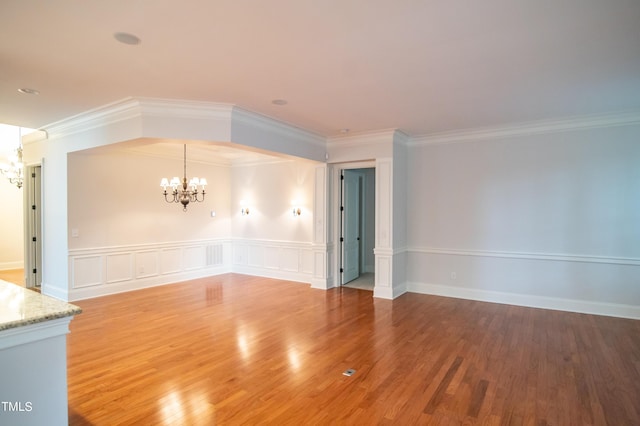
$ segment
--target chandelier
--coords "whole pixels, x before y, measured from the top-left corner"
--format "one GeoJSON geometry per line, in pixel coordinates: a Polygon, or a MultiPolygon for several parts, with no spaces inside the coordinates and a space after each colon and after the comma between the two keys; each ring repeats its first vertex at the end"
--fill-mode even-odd
{"type": "Polygon", "coordinates": [[[9,158],[10,165],[6,165],[4,164],[0,165],[0,172],[8,179],[10,183],[15,185],[19,188],[22,188],[24,180],[24,170],[23,153],[21,133],[21,129],[19,127],[19,145],[16,150],[16,154],[9,158]]]}
{"type": "Polygon", "coordinates": [[[167,203],[181,203],[183,206],[183,211],[187,212],[187,205],[191,202],[200,202],[204,201],[205,193],[205,187],[207,183],[206,179],[193,177],[189,182],[187,178],[186,165],[186,143],[184,146],[184,172],[182,181],[177,177],[173,177],[170,182],[167,178],[162,178],[160,185],[163,189],[163,194],[167,203]],[[171,192],[167,192],[167,186],[172,188],[171,192]],[[200,193],[197,186],[201,186],[201,191],[200,193]]]}

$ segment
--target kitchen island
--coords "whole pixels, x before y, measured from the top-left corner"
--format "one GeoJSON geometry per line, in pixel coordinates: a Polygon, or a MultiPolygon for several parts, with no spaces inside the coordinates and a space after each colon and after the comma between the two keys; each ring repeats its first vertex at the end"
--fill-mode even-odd
{"type": "Polygon", "coordinates": [[[69,324],[73,317],[82,312],[79,307],[16,285],[0,280],[0,425],[68,425],[66,343],[66,335],[69,331],[69,324]]]}

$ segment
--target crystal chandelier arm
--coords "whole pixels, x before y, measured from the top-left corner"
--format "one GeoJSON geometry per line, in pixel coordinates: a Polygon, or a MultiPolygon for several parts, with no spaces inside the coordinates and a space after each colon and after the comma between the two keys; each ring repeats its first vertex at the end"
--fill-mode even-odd
{"type": "Polygon", "coordinates": [[[21,140],[21,135],[19,139],[20,146],[16,150],[16,154],[10,157],[10,165],[0,164],[0,173],[8,179],[10,183],[15,185],[19,188],[22,188],[24,180],[24,172],[23,174],[24,167],[21,140]]]}

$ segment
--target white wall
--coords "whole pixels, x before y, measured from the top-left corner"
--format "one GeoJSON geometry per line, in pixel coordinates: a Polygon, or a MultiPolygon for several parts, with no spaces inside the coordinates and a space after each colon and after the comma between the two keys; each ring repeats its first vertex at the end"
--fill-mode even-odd
{"type": "Polygon", "coordinates": [[[129,154],[120,150],[107,153],[103,150],[94,153],[90,150],[68,154],[68,198],[69,250],[77,249],[186,241],[199,239],[230,238],[230,171],[228,167],[211,165],[187,159],[187,177],[206,177],[208,182],[204,202],[189,204],[185,213],[181,204],[166,204],[159,184],[162,177],[182,176],[182,158],[168,159],[129,154]],[[77,230],[78,237],[72,237],[73,230],[77,230]],[[216,217],[211,217],[211,210],[216,211],[216,217]]]}
{"type": "Polygon", "coordinates": [[[313,271],[311,244],[314,177],[315,163],[304,160],[279,160],[272,163],[238,166],[205,164],[187,159],[187,176],[206,177],[209,183],[204,203],[188,204],[188,212],[183,212],[181,204],[166,204],[159,185],[160,179],[182,174],[181,161],[137,154],[110,148],[68,154],[68,172],[70,301],[232,271],[309,282],[313,271]],[[247,217],[240,214],[240,199],[247,199],[251,210],[247,217]],[[293,217],[292,200],[302,209],[302,215],[293,217]]]}
{"type": "Polygon", "coordinates": [[[314,172],[316,163],[302,160],[290,160],[257,165],[234,166],[231,172],[231,214],[233,218],[232,227],[234,238],[261,240],[269,240],[310,243],[312,239],[314,172]],[[294,217],[292,213],[294,203],[301,208],[301,215],[294,217]],[[250,214],[244,216],[240,213],[244,203],[250,208],[250,214]]]}
{"type": "MultiPolygon", "coordinates": [[[[23,268],[24,261],[23,208],[23,189],[19,189],[8,181],[4,175],[0,174],[0,197],[2,204],[0,211],[0,270],[13,269],[23,268]]],[[[0,124],[0,162],[8,166],[10,157],[16,154],[15,150],[19,144],[20,128],[13,126],[0,124]]],[[[26,133],[28,129],[22,129],[26,133]]]]}
{"type": "Polygon", "coordinates": [[[13,269],[17,269],[22,268],[24,263],[23,204],[23,189],[19,189],[14,185],[10,184],[7,179],[0,175],[0,199],[2,199],[2,207],[0,210],[0,240],[0,270],[13,269]]]}
{"type": "MultiPolygon", "coordinates": [[[[78,200],[68,198],[67,187],[76,183],[68,182],[67,154],[129,141],[141,142],[166,138],[221,143],[242,143],[262,149],[314,159],[324,159],[324,143],[318,136],[266,118],[225,105],[207,103],[130,98],[89,111],[84,114],[45,126],[47,139],[25,144],[25,155],[29,162],[43,162],[43,293],[65,300],[71,300],[170,282],[226,271],[226,265],[230,265],[230,240],[223,238],[193,240],[165,243],[132,243],[141,233],[134,229],[140,225],[147,234],[154,228],[168,233],[157,232],[152,236],[158,239],[168,239],[189,234],[194,224],[162,219],[156,215],[162,226],[154,225],[128,210],[111,211],[116,220],[103,223],[103,229],[91,228],[87,221],[110,207],[99,204],[100,208],[88,207],[89,213],[78,212],[71,214],[71,205],[77,206],[78,200]],[[78,237],[69,242],[73,229],[78,231],[78,237]],[[80,240],[88,234],[90,243],[80,240]],[[262,141],[253,140],[261,135],[266,136],[262,141]],[[184,235],[175,228],[187,229],[184,235]],[[125,246],[116,245],[124,240],[125,246]],[[98,243],[100,247],[88,247],[98,243]]],[[[298,280],[312,275],[302,261],[295,265],[289,262],[274,264],[270,250],[268,266],[269,270],[276,268],[292,273],[295,266],[298,272],[290,276],[298,280]]],[[[117,178],[122,186],[133,181],[133,186],[124,188],[121,198],[131,200],[140,195],[136,183],[144,178],[138,173],[129,180],[117,178]]],[[[124,170],[127,162],[115,165],[112,174],[124,170]]],[[[156,179],[148,185],[159,189],[156,179]]],[[[107,175],[106,171],[96,168],[97,172],[107,175]]],[[[291,253],[289,248],[278,253],[291,253]]],[[[200,237],[206,238],[209,226],[206,231],[200,237]]]]}
{"type": "Polygon", "coordinates": [[[407,211],[409,248],[408,277],[411,291],[440,294],[503,302],[638,317],[640,301],[640,125],[627,126],[578,129],[544,134],[472,139],[456,143],[416,144],[411,148],[409,158],[409,198],[407,211]]]}
{"type": "Polygon", "coordinates": [[[315,177],[316,163],[302,160],[295,160],[256,165],[237,166],[232,169],[231,190],[232,227],[233,243],[233,270],[242,273],[307,282],[311,282],[314,271],[314,263],[312,242],[315,177]],[[302,210],[300,216],[293,216],[294,205],[302,210]],[[242,215],[241,210],[244,206],[249,208],[249,215],[242,215]]]}

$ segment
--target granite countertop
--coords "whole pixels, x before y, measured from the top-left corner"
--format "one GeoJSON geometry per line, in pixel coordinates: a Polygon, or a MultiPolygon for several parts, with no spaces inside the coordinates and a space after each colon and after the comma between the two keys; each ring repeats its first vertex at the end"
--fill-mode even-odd
{"type": "Polygon", "coordinates": [[[82,312],[81,308],[54,298],[49,296],[44,295],[17,285],[0,280],[0,331],[48,321],[59,318],[73,316],[82,312]]]}

